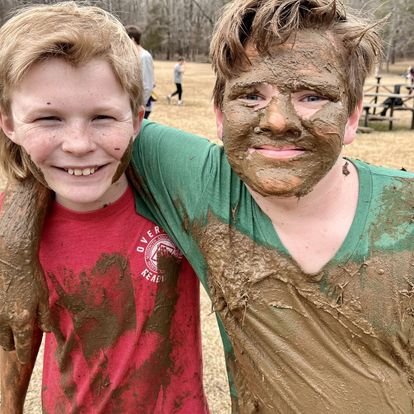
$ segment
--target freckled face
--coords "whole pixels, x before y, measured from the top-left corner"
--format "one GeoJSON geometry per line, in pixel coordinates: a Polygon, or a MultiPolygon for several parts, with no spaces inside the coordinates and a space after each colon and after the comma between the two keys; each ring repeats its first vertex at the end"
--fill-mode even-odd
{"type": "Polygon", "coordinates": [[[94,59],[81,66],[73,66],[61,59],[53,58],[33,65],[11,96],[11,116],[3,118],[3,129],[12,141],[22,146],[48,185],[56,194],[56,200],[65,206],[74,210],[84,211],[96,209],[119,198],[126,189],[127,181],[124,172],[129,161],[132,141],[139,128],[143,114],[137,116],[132,113],[129,96],[124,90],[108,62],[102,59],[94,59]]]}
{"type": "Polygon", "coordinates": [[[224,148],[231,165],[244,182],[255,191],[264,196],[300,197],[308,193],[331,169],[340,155],[348,119],[343,69],[335,52],[336,47],[328,36],[321,32],[303,31],[298,33],[294,40],[273,48],[270,55],[258,55],[254,48],[246,49],[253,65],[238,76],[227,82],[224,93],[222,112],[218,111],[218,126],[222,127],[224,148]]]}

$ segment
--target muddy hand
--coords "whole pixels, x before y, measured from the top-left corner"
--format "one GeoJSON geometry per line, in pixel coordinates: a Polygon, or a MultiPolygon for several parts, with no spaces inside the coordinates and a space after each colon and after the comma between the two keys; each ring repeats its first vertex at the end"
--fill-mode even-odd
{"type": "Polygon", "coordinates": [[[50,331],[50,318],[48,306],[48,293],[43,281],[43,276],[40,269],[33,270],[33,262],[30,267],[26,266],[20,270],[12,269],[0,259],[0,345],[6,350],[11,350],[16,349],[17,357],[21,363],[25,363],[29,362],[31,356],[33,332],[36,322],[43,331],[50,331]]]}
{"type": "Polygon", "coordinates": [[[0,346],[7,350],[16,350],[19,361],[23,363],[29,362],[31,354],[33,332],[36,322],[43,331],[50,331],[50,317],[48,307],[48,294],[42,271],[38,259],[39,240],[44,218],[50,198],[50,192],[33,179],[28,179],[19,183],[11,183],[6,190],[5,196],[0,214],[0,346]]]}

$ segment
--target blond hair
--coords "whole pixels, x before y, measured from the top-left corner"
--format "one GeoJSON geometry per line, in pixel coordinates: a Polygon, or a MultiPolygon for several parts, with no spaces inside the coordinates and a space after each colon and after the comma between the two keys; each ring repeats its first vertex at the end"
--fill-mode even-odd
{"type": "MultiPolygon", "coordinates": [[[[98,7],[78,4],[72,1],[47,5],[31,5],[18,10],[0,29],[0,110],[9,115],[12,90],[17,87],[25,75],[35,63],[57,57],[75,66],[84,64],[94,58],[103,58],[110,64],[122,87],[129,95],[133,113],[137,114],[143,101],[143,91],[138,52],[122,24],[114,16],[98,7]]],[[[27,159],[21,147],[13,143],[0,131],[0,166],[8,177],[21,180],[31,175],[27,159]]]]}
{"type": "Polygon", "coordinates": [[[344,75],[347,80],[348,112],[352,112],[362,98],[364,80],[373,68],[377,59],[381,54],[381,40],[377,29],[379,23],[373,23],[368,20],[346,12],[344,6],[339,1],[333,0],[234,0],[225,6],[215,27],[210,47],[210,55],[216,76],[216,81],[213,92],[214,104],[221,109],[223,101],[223,94],[226,82],[241,73],[250,63],[245,50],[247,44],[251,45],[261,54],[266,54],[274,44],[282,44],[301,30],[311,29],[328,31],[333,36],[337,52],[344,63],[343,67],[344,75]]]}

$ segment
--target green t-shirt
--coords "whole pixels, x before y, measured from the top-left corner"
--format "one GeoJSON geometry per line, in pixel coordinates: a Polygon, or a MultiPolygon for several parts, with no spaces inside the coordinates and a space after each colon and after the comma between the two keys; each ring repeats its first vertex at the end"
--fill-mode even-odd
{"type": "Polygon", "coordinates": [[[207,290],[226,332],[221,330],[234,400],[233,411],[244,413],[256,412],[273,414],[306,413],[411,413],[414,405],[414,368],[412,360],[414,335],[414,223],[414,174],[371,166],[360,161],[352,160],[358,172],[360,185],[357,211],[348,235],[333,259],[316,274],[305,274],[284,247],[268,217],[260,209],[241,180],[231,169],[222,148],[205,139],[147,121],[134,145],[133,163],[141,191],[135,202],[140,213],[157,222],[168,232],[187,257],[207,290]]]}

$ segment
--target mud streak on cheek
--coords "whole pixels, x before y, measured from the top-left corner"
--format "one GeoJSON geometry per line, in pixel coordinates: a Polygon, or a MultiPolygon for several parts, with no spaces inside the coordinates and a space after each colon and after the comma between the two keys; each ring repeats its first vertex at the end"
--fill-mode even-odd
{"type": "Polygon", "coordinates": [[[43,173],[32,160],[30,156],[25,150],[23,147],[20,147],[21,154],[22,160],[24,164],[38,181],[47,188],[49,188],[49,187],[44,177],[43,173]]]}
{"type": "Polygon", "coordinates": [[[132,157],[133,141],[133,137],[131,137],[128,146],[125,151],[120,161],[120,163],[113,177],[112,182],[113,183],[114,183],[119,180],[126,170],[129,164],[132,157]]]}

